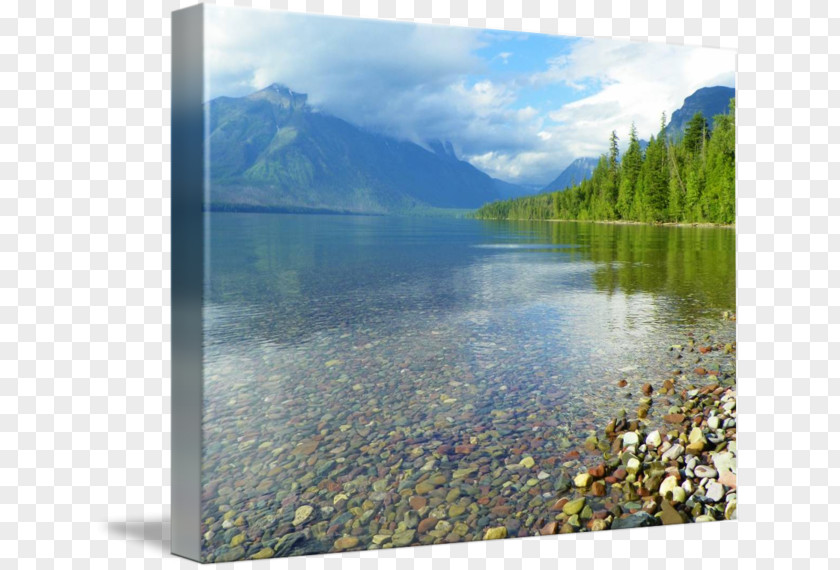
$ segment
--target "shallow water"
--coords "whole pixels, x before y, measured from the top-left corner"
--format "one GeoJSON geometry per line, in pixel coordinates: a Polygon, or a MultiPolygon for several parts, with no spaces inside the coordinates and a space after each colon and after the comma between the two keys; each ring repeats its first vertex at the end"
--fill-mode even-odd
{"type": "MultiPolygon", "coordinates": [[[[203,544],[206,556],[251,556],[267,546],[282,555],[329,551],[340,537],[358,538],[357,548],[475,539],[491,526],[507,526],[509,534],[532,534],[545,503],[556,500],[555,485],[561,471],[575,471],[573,462],[560,460],[621,409],[638,405],[615,392],[617,380],[661,382],[678,365],[668,347],[693,335],[711,334],[727,342],[734,340],[734,324],[720,319],[721,312],[735,308],[735,233],[733,229],[630,226],[585,223],[497,222],[458,219],[210,213],[209,281],[205,307],[204,517],[211,535],[203,544]],[[438,531],[420,533],[416,517],[448,521],[438,531]],[[286,552],[281,538],[296,530],[305,534],[286,552]],[[314,507],[306,521],[291,525],[300,506],[314,507]],[[408,503],[417,495],[429,503],[418,511],[408,503]],[[535,461],[533,468],[514,467],[527,456],[535,461]]],[[[668,412],[653,408],[651,418],[668,412]]]]}

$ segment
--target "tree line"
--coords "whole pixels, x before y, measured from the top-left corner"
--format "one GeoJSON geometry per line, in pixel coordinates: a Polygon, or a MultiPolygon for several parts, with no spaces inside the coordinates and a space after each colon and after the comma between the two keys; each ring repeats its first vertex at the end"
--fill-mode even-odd
{"type": "Polygon", "coordinates": [[[695,114],[686,127],[682,138],[670,141],[666,134],[664,112],[661,118],[659,133],[651,138],[643,151],[634,124],[630,128],[628,148],[619,160],[618,137],[614,130],[610,136],[608,152],[602,156],[589,179],[558,191],[485,204],[473,216],[482,219],[545,219],[602,221],[621,220],[654,223],[670,222],[732,224],[735,220],[735,100],[731,99],[728,113],[715,116],[711,127],[702,113],[695,114]]]}

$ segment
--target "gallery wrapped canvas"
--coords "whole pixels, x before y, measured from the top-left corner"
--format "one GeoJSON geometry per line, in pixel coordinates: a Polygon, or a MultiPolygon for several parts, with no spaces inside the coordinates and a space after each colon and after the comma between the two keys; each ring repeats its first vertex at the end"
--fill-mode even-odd
{"type": "Polygon", "coordinates": [[[172,450],[172,547],[174,553],[203,562],[219,562],[736,519],[735,158],[734,54],[718,50],[196,5],[173,14],[172,117],[172,450]]]}

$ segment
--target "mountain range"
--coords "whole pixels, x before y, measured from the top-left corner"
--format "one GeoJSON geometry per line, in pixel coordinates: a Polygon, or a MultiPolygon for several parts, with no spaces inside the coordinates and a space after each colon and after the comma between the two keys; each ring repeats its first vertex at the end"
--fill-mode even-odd
{"type": "MultiPolygon", "coordinates": [[[[273,85],[244,97],[218,97],[205,104],[210,123],[206,137],[209,148],[211,187],[211,209],[223,210],[366,213],[372,214],[433,212],[440,208],[457,209],[474,209],[488,202],[565,188],[590,177],[599,158],[583,157],[576,159],[554,180],[542,189],[514,184],[491,177],[468,162],[459,159],[450,141],[429,141],[422,145],[367,131],[331,115],[314,110],[307,103],[307,96],[278,84],[273,85]]],[[[666,129],[669,137],[678,137],[695,112],[701,111],[708,119],[727,110],[735,89],[724,87],[701,88],[685,99],[683,106],[674,112],[666,129]]]]}
{"type": "Polygon", "coordinates": [[[296,211],[328,211],[352,213],[414,213],[436,208],[471,209],[500,198],[530,193],[528,189],[493,178],[465,161],[459,160],[450,142],[434,141],[426,147],[366,131],[339,118],[310,109],[305,94],[295,93],[285,86],[273,85],[244,97],[219,97],[208,102],[209,126],[207,137],[209,143],[212,209],[296,211]]]}

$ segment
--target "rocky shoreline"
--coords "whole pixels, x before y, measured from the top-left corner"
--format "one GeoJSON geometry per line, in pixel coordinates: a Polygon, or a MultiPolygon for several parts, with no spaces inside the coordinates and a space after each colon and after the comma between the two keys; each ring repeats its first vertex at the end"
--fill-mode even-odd
{"type": "MultiPolygon", "coordinates": [[[[385,408],[351,408],[347,418],[338,422],[316,405],[333,397],[306,391],[318,432],[305,440],[289,440],[278,444],[258,432],[273,415],[248,416],[254,408],[243,406],[243,399],[253,392],[245,389],[220,412],[233,407],[237,413],[225,415],[235,425],[253,429],[219,449],[229,453],[216,469],[217,478],[203,484],[205,562],[219,562],[398,547],[735,519],[737,510],[735,353],[733,315],[725,313],[721,332],[688,338],[681,344],[663,348],[661,376],[629,371],[601,386],[612,402],[626,400],[628,405],[611,419],[597,405],[564,421],[578,403],[551,408],[535,393],[527,404],[518,387],[451,379],[440,394],[424,388],[425,406],[394,408],[403,412],[388,417],[385,408]],[[462,435],[445,437],[454,426],[463,427],[462,435]],[[485,407],[458,404],[469,398],[485,407]],[[417,420],[401,415],[413,409],[417,420]]],[[[346,395],[347,385],[338,378],[334,393],[346,395]]],[[[327,360],[326,369],[338,368],[337,360],[327,360]]],[[[365,393],[356,384],[351,393],[365,393]]]]}
{"type": "MultiPolygon", "coordinates": [[[[737,510],[736,391],[733,378],[721,377],[719,371],[692,365],[690,373],[697,380],[689,380],[688,375],[680,373],[664,381],[657,391],[649,382],[641,386],[635,418],[624,412],[605,425],[602,436],[591,436],[585,444],[590,452],[602,451],[604,460],[562,484],[574,490],[572,495],[558,499],[543,516],[540,534],[544,535],[735,519],[737,510]],[[645,426],[645,420],[652,405],[667,406],[663,424],[657,427],[645,426]]],[[[710,344],[691,340],[685,346],[677,345],[670,347],[682,357],[699,363],[703,355],[719,351],[734,358],[735,343],[710,344]]],[[[488,529],[485,539],[506,537],[505,528],[488,529]]],[[[628,387],[625,380],[619,382],[619,389],[628,387]]],[[[726,312],[724,318],[735,319],[726,312]]]]}

